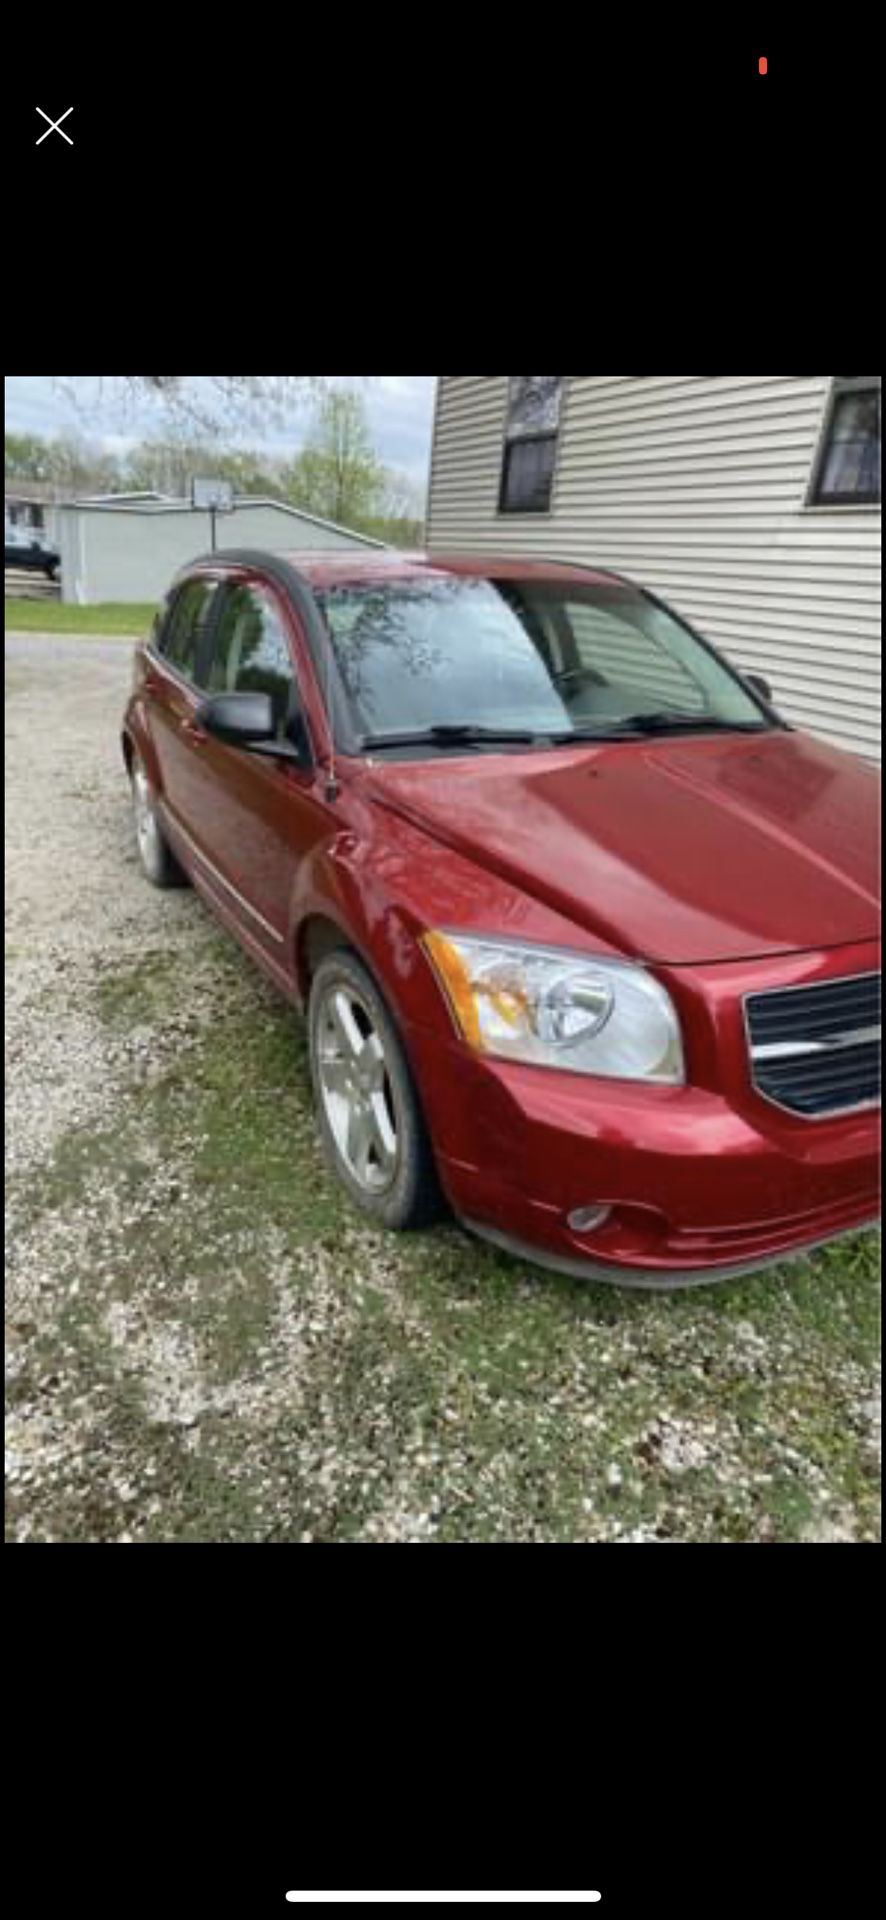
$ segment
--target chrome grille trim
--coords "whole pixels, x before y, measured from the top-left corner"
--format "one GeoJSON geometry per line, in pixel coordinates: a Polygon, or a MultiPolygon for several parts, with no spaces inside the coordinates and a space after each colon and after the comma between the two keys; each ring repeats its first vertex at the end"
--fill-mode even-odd
{"type": "Polygon", "coordinates": [[[751,1053],[754,1060],[773,1059],[827,1053],[868,1042],[879,1042],[881,1031],[879,1024],[855,1029],[844,1034],[815,1040],[778,1042],[752,1046],[751,1053]]]}
{"type": "Polygon", "coordinates": [[[879,1055],[879,973],[866,973],[745,994],[742,1005],[752,1084],[763,1099],[796,1117],[811,1120],[840,1116],[880,1106],[879,1055]]]}

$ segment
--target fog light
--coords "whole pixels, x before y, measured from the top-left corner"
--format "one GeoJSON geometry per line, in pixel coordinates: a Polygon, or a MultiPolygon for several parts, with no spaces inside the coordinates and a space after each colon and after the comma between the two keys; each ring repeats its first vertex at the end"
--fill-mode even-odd
{"type": "Polygon", "coordinates": [[[586,1233],[598,1227],[608,1219],[612,1210],[610,1206],[592,1206],[578,1207],[568,1214],[567,1221],[570,1230],[580,1233],[586,1233]]]}

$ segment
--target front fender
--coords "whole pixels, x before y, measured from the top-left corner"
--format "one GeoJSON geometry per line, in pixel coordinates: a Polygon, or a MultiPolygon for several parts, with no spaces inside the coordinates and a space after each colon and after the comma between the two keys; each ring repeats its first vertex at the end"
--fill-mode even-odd
{"type": "MultiPolygon", "coordinates": [[[[452,1037],[452,1017],[432,966],[419,941],[427,928],[459,927],[482,934],[524,938],[545,945],[573,947],[582,940],[575,926],[498,874],[434,838],[415,823],[358,795],[350,799],[347,821],[332,838],[320,838],[298,867],[291,901],[291,947],[298,971],[304,927],[316,915],[334,924],[372,972],[400,1024],[419,1026],[452,1037]]],[[[303,971],[298,988],[304,997],[306,982],[303,971]]]]}
{"type": "Polygon", "coordinates": [[[343,942],[352,948],[376,980],[396,1021],[402,1026],[415,1023],[448,1029],[448,1014],[426,957],[418,943],[428,921],[388,892],[383,875],[372,874],[351,836],[344,834],[312,852],[300,866],[293,893],[290,939],[299,996],[304,1004],[310,984],[305,939],[311,923],[321,919],[337,929],[343,942]]]}

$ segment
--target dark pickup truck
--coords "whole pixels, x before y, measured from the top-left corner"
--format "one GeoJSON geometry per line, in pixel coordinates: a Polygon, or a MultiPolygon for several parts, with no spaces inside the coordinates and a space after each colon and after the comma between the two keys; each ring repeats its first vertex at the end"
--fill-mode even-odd
{"type": "Polygon", "coordinates": [[[58,577],[60,565],[60,556],[57,549],[47,544],[39,537],[22,529],[7,525],[5,532],[5,568],[17,568],[44,572],[51,581],[58,577]]]}

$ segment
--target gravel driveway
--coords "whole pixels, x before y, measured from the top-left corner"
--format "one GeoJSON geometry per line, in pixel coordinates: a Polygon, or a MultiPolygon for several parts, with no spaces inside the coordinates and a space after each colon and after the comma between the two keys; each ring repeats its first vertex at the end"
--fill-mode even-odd
{"type": "Polygon", "coordinates": [[[14,1540],[834,1540],[878,1538],[879,1389],[877,1240],[868,1234],[754,1279],[693,1294],[651,1298],[549,1277],[443,1226],[429,1235],[393,1237],[366,1228],[327,1177],[314,1136],[301,1027],[187,890],[162,894],[146,885],[137,868],[117,735],[131,664],[131,641],[7,635],[7,1531],[14,1540]]]}

